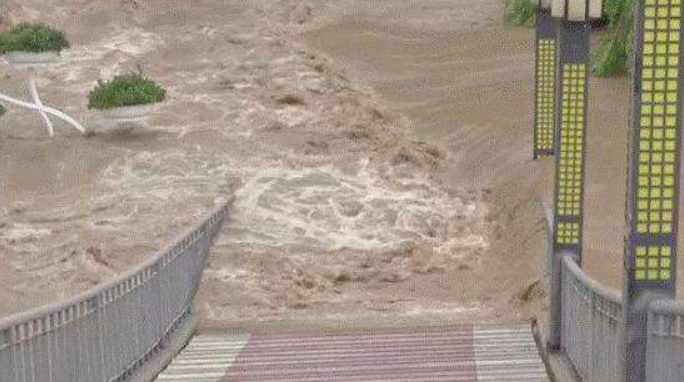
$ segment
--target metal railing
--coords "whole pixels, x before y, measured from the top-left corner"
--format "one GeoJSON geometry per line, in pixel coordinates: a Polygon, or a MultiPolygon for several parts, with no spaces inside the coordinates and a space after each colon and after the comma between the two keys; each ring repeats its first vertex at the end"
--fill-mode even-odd
{"type": "MultiPolygon", "coordinates": [[[[587,275],[579,266],[571,256],[563,256],[561,264],[561,348],[579,378],[586,382],[620,382],[620,362],[622,298],[619,291],[607,288],[587,275]]],[[[684,301],[656,300],[650,304],[648,322],[646,381],[653,382],[681,382],[684,378],[684,301]]],[[[552,220],[547,216],[550,228],[552,220]]]]}
{"type": "Polygon", "coordinates": [[[648,381],[667,382],[681,382],[684,378],[684,302],[660,300],[651,303],[649,314],[647,356],[646,373],[648,381]]]}
{"type": "Polygon", "coordinates": [[[198,289],[210,245],[226,215],[230,200],[225,200],[172,244],[151,256],[149,260],[114,280],[75,297],[25,313],[0,319],[0,382],[118,382],[134,378],[146,363],[153,362],[172,339],[192,332],[180,330],[193,319],[193,299],[198,289]]]}
{"type": "Polygon", "coordinates": [[[621,316],[621,297],[618,291],[608,289],[586,275],[569,255],[563,258],[562,281],[562,317],[561,340],[562,348],[579,376],[585,381],[598,382],[617,382],[619,377],[619,351],[620,332],[619,327],[621,316]]]}
{"type": "MultiPolygon", "coordinates": [[[[569,255],[563,258],[562,283],[562,321],[561,347],[578,376],[585,382],[620,382],[619,360],[621,335],[620,327],[622,312],[621,293],[605,287],[585,274],[569,255]]],[[[653,382],[681,382],[684,378],[684,301],[657,300],[651,303],[649,311],[647,348],[646,381],[653,382]]]]}

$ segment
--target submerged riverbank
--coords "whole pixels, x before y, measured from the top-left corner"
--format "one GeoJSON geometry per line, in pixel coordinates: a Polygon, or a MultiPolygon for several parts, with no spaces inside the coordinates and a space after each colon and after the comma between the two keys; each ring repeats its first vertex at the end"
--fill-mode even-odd
{"type": "MultiPolygon", "coordinates": [[[[202,214],[216,198],[226,193],[237,193],[235,209],[206,277],[208,295],[241,294],[248,309],[232,308],[244,316],[223,315],[221,302],[211,297],[200,305],[208,317],[222,322],[250,317],[336,305],[339,295],[377,310],[395,303],[391,287],[405,284],[417,274],[438,275],[487,249],[486,205],[478,191],[442,188],[431,179],[446,155],[435,146],[412,139],[408,120],[392,111],[367,88],[354,83],[328,59],[293,38],[320,10],[298,1],[265,2],[181,1],[47,1],[3,2],[3,27],[22,21],[41,20],[65,29],[74,46],[59,65],[41,74],[39,85],[46,104],[58,106],[88,124],[97,124],[97,116],[85,110],[85,94],[99,80],[119,72],[141,68],[169,90],[169,100],[152,117],[149,127],[126,134],[78,135],[59,125],[56,138],[47,138],[37,115],[13,108],[0,121],[0,145],[2,149],[0,199],[0,314],[6,315],[63,297],[105,281],[141,260],[202,214]],[[337,288],[338,284],[352,285],[364,292],[352,297],[337,288]],[[366,293],[373,282],[385,297],[374,301],[366,293]],[[223,264],[224,253],[235,263],[223,264]]],[[[2,68],[3,91],[23,97],[22,73],[2,68]]]]}
{"type": "MultiPolygon", "coordinates": [[[[131,267],[194,221],[222,194],[235,193],[235,206],[211,257],[198,303],[206,329],[230,327],[334,326],[469,321],[494,322],[525,320],[544,313],[544,222],[538,199],[550,197],[552,160],[532,161],[533,31],[505,26],[499,0],[252,1],[9,0],[0,5],[4,17],[0,29],[21,21],[42,20],[66,29],[73,46],[58,65],[42,74],[38,83],[46,103],[63,109],[91,125],[97,125],[97,115],[86,110],[86,96],[97,80],[139,67],[169,90],[169,100],[152,116],[150,127],[125,134],[78,135],[59,125],[56,138],[48,139],[38,115],[12,108],[0,121],[0,316],[19,311],[89,288],[131,267]]],[[[613,286],[620,286],[628,94],[627,79],[592,79],[589,135],[585,267],[590,274],[613,286]]],[[[25,98],[22,74],[0,65],[2,91],[25,98]]]]}

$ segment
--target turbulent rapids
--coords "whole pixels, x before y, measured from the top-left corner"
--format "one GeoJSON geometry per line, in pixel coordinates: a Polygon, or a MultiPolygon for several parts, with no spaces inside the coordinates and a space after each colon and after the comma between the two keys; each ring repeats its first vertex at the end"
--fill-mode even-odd
{"type": "MultiPolygon", "coordinates": [[[[495,204],[501,189],[525,198],[528,183],[492,184],[487,170],[495,159],[512,169],[520,159],[509,154],[524,143],[510,123],[528,115],[511,104],[494,123],[473,89],[490,71],[520,77],[520,50],[501,51],[498,57],[481,57],[457,35],[455,46],[444,46],[443,30],[462,18],[454,33],[479,33],[497,23],[498,1],[476,3],[435,0],[428,4],[408,1],[398,8],[395,1],[358,2],[246,1],[159,2],[78,0],[79,12],[62,0],[7,0],[0,7],[4,16],[0,29],[38,17],[65,30],[72,44],[60,63],[40,74],[38,86],[45,101],[95,129],[97,116],[84,105],[87,93],[99,80],[123,71],[141,70],[168,90],[167,100],[149,117],[148,127],[124,133],[81,136],[58,124],[54,139],[46,137],[37,115],[13,109],[0,119],[0,268],[12,270],[0,279],[0,314],[12,313],[82,291],[130,268],[167,242],[223,195],[234,194],[235,202],[208,265],[198,304],[207,327],[226,327],[238,322],[266,322],[278,319],[359,319],[370,324],[373,319],[434,318],[461,311],[485,319],[527,314],[516,294],[535,280],[536,270],[523,268],[524,249],[509,251],[519,241],[528,241],[533,232],[520,232],[502,248],[499,224],[509,224],[510,211],[495,204]],[[495,273],[506,283],[485,286],[482,280],[495,273]],[[498,125],[505,129],[506,139],[496,139],[498,125]],[[451,118],[455,104],[464,121],[451,118]],[[416,14],[409,26],[404,24],[405,14],[416,14]]],[[[23,98],[23,74],[0,64],[3,92],[23,98]]],[[[487,92],[518,92],[505,80],[484,83],[487,92]]]]}

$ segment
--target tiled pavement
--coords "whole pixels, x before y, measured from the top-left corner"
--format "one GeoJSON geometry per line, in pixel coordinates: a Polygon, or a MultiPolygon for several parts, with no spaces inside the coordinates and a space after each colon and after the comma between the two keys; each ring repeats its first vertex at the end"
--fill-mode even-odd
{"type": "Polygon", "coordinates": [[[549,382],[546,371],[538,352],[530,327],[526,325],[508,326],[466,326],[411,329],[392,329],[348,332],[290,333],[264,335],[236,334],[197,336],[156,381],[161,382],[248,382],[252,381],[289,382],[319,382],[394,381],[398,382],[453,381],[549,382]]]}

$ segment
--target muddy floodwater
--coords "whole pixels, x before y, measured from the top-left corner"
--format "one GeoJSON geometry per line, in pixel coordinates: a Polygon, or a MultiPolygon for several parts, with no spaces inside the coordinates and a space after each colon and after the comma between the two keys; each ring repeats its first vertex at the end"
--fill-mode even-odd
{"type": "MultiPolygon", "coordinates": [[[[504,26],[499,0],[250,1],[115,0],[6,0],[1,3],[2,30],[22,21],[41,20],[65,29],[72,45],[60,63],[40,72],[39,88],[46,104],[63,109],[85,123],[91,133],[83,136],[59,124],[55,138],[48,138],[38,115],[12,108],[0,121],[0,315],[21,311],[88,288],[109,279],[143,259],[202,215],[217,199],[232,193],[235,197],[231,213],[211,254],[198,302],[205,330],[229,327],[335,326],[472,321],[523,321],[544,313],[544,221],[540,206],[550,161],[531,161],[531,118],[533,39],[529,30],[504,26]],[[168,99],[154,112],[146,127],[119,133],[105,133],[99,114],[86,108],[88,91],[101,79],[130,70],[142,70],[168,90],[168,99]]],[[[24,73],[0,64],[1,91],[25,98],[24,73]]]]}

